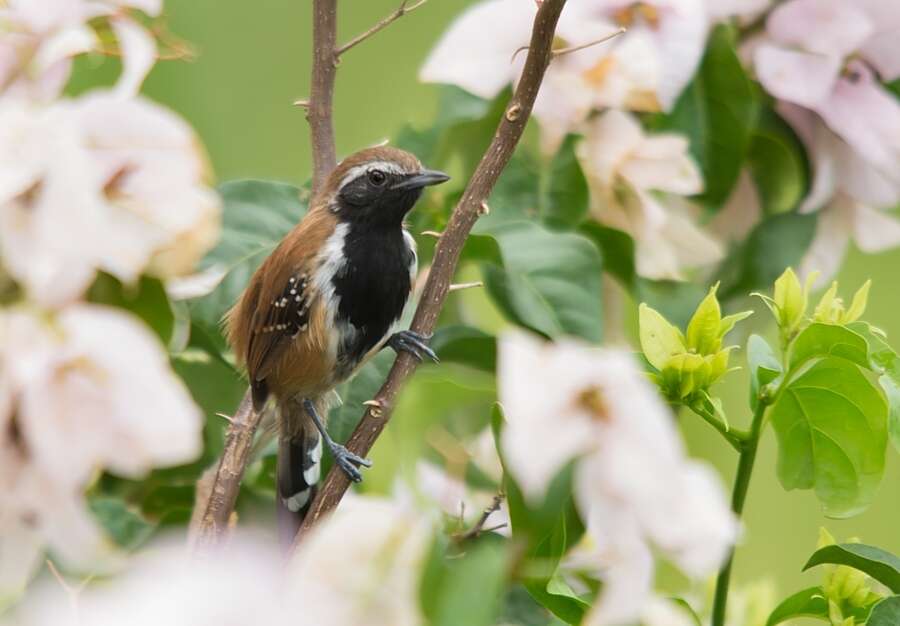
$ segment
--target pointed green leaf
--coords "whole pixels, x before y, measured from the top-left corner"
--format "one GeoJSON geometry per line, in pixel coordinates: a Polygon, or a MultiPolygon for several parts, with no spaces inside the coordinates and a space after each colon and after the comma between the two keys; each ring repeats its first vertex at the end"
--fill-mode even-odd
{"type": "Polygon", "coordinates": [[[842,322],[846,324],[857,321],[863,314],[866,308],[868,299],[868,295],[871,285],[871,280],[867,280],[857,291],[854,295],[850,306],[843,317],[842,322]]]}
{"type": "Polygon", "coordinates": [[[749,310],[725,316],[721,321],[719,331],[719,337],[721,338],[728,334],[734,327],[737,323],[753,315],[754,311],[749,310]]]}
{"type": "Polygon", "coordinates": [[[689,349],[693,349],[703,355],[715,353],[721,345],[719,331],[722,320],[720,306],[716,296],[717,284],[710,288],[707,296],[703,299],[689,322],[686,333],[686,344],[689,349]]]}
{"type": "Polygon", "coordinates": [[[828,603],[821,587],[812,587],[800,591],[783,600],[772,612],[766,622],[766,626],[772,626],[801,617],[810,617],[828,620],[828,603]]]}
{"type": "Polygon", "coordinates": [[[828,516],[840,518],[851,516],[865,509],[871,501],[884,471],[887,407],[880,393],[853,363],[834,357],[825,357],[787,385],[771,410],[770,417],[779,443],[778,476],[785,489],[814,489],[828,516]]]}
{"type": "Polygon", "coordinates": [[[684,340],[680,331],[671,324],[656,310],[645,304],[641,304],[639,308],[640,343],[645,356],[653,367],[660,371],[664,369],[672,357],[686,351],[684,340]]]}
{"type": "Polygon", "coordinates": [[[574,228],[583,220],[588,210],[589,195],[587,181],[577,158],[575,149],[579,140],[578,135],[567,135],[551,162],[541,203],[541,214],[547,224],[555,227],[574,228]]]}
{"type": "Polygon", "coordinates": [[[495,371],[496,359],[496,342],[495,337],[479,329],[463,325],[439,326],[430,342],[430,346],[438,355],[442,362],[454,362],[491,372],[495,371]]]}
{"type": "Polygon", "coordinates": [[[865,573],[886,586],[894,593],[900,593],[900,559],[895,555],[880,548],[860,543],[844,543],[824,546],[815,551],[803,568],[805,570],[818,565],[825,564],[845,565],[865,573]]]}
{"type": "Polygon", "coordinates": [[[864,337],[846,327],[821,323],[813,323],[804,329],[796,338],[792,344],[790,358],[790,367],[794,369],[812,358],[831,356],[842,358],[868,369],[870,365],[868,355],[868,346],[864,337]]]}

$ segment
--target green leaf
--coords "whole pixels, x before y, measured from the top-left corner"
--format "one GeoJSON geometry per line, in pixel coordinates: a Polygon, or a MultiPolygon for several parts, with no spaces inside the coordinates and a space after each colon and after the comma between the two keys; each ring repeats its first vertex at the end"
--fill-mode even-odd
{"type": "Polygon", "coordinates": [[[140,317],[160,338],[167,345],[171,338],[174,326],[174,317],[171,305],[162,282],[155,278],[144,276],[134,285],[124,285],[116,278],[104,273],[100,273],[88,292],[88,300],[95,303],[104,304],[125,309],[140,317]]]}
{"type": "Polygon", "coordinates": [[[720,24],[710,35],[704,57],[695,77],[678,99],[671,113],[659,117],[651,124],[654,130],[678,131],[688,136],[692,153],[700,164],[706,188],[698,199],[717,210],[723,204],[736,183],[749,146],[758,110],[758,96],[738,57],[735,47],[735,31],[731,28],[720,24]]]}
{"type": "Polygon", "coordinates": [[[695,311],[686,329],[686,341],[687,347],[703,355],[712,354],[718,351],[721,346],[721,340],[719,332],[722,320],[720,307],[716,295],[717,285],[714,285],[695,311]]]}
{"type": "Polygon", "coordinates": [[[96,496],[89,499],[89,506],[94,516],[118,546],[128,550],[136,549],[152,535],[156,525],[149,522],[136,510],[129,506],[122,500],[116,497],[96,496]]]}
{"type": "Polygon", "coordinates": [[[884,399],[854,363],[839,358],[827,357],[819,361],[787,385],[772,408],[770,417],[779,442],[778,475],[784,489],[814,489],[828,516],[842,518],[859,513],[871,502],[884,470],[887,408],[884,399]]]}
{"type": "Polygon", "coordinates": [[[745,295],[749,292],[760,289],[768,289],[787,267],[797,265],[809,247],[815,233],[816,214],[808,214],[786,213],[773,216],[763,221],[755,227],[743,244],[737,247],[726,259],[719,271],[719,277],[721,281],[720,298],[725,299],[745,295]]]}
{"type": "Polygon", "coordinates": [[[686,352],[685,342],[681,332],[671,324],[658,312],[643,302],[639,307],[640,344],[645,356],[652,366],[661,372],[671,358],[676,355],[686,352]]]}
{"type": "Polygon", "coordinates": [[[227,310],[235,303],[257,268],[284,236],[306,212],[306,204],[300,201],[301,190],[291,185],[276,182],[256,180],[239,180],[223,184],[219,189],[223,202],[223,226],[221,239],[217,245],[201,262],[201,268],[218,267],[227,270],[223,280],[211,293],[191,302],[192,320],[207,331],[208,336],[218,339],[220,346],[224,346],[224,341],[220,339],[219,324],[227,310]]]}
{"type": "Polygon", "coordinates": [[[546,179],[545,192],[542,196],[541,213],[544,220],[548,225],[570,229],[576,227],[584,218],[588,211],[589,193],[587,181],[576,155],[575,150],[579,137],[575,135],[568,135],[552,159],[546,179]]]}
{"type": "Polygon", "coordinates": [[[764,109],[760,116],[759,127],[753,135],[748,155],[748,165],[765,213],[771,215],[795,210],[807,193],[809,173],[804,147],[791,128],[779,117],[769,109],[764,109]]]}
{"type": "Polygon", "coordinates": [[[900,622],[900,595],[896,595],[884,599],[877,603],[873,608],[866,622],[867,626],[897,626],[900,622]]]}
{"type": "Polygon", "coordinates": [[[820,357],[836,357],[845,359],[865,368],[870,368],[867,342],[863,337],[848,328],[831,324],[813,323],[804,329],[793,342],[790,355],[790,368],[794,369],[810,359],[820,357]]]}
{"type": "Polygon", "coordinates": [[[536,159],[527,151],[520,149],[515,152],[495,185],[487,202],[490,212],[480,218],[475,227],[475,233],[493,232],[497,228],[512,222],[537,219],[540,214],[540,190],[541,168],[536,159]]]}
{"type": "Polygon", "coordinates": [[[887,374],[883,374],[878,380],[888,402],[889,411],[888,416],[888,431],[891,442],[896,450],[900,452],[900,385],[894,378],[887,374]]]}
{"type": "Polygon", "coordinates": [[[828,602],[821,587],[812,587],[800,591],[783,600],[772,612],[766,622],[766,626],[773,626],[795,618],[806,617],[819,618],[828,621],[828,602]]]}
{"type": "Polygon", "coordinates": [[[439,583],[436,589],[428,592],[435,596],[426,610],[431,626],[490,626],[494,624],[501,607],[507,567],[507,554],[503,543],[489,540],[479,542],[458,558],[450,559],[444,557],[439,567],[445,570],[438,576],[432,575],[432,585],[437,578],[439,583]]]}
{"type": "Polygon", "coordinates": [[[493,229],[492,233],[501,247],[504,266],[484,265],[482,269],[487,289],[497,306],[511,321],[552,338],[564,335],[575,335],[597,343],[602,334],[601,293],[601,257],[595,246],[587,239],[577,234],[552,232],[537,224],[526,222],[515,222],[493,229]]]}
{"type": "Polygon", "coordinates": [[[588,222],[580,226],[579,231],[594,242],[601,251],[604,261],[604,269],[611,274],[629,291],[633,293],[636,289],[638,279],[634,260],[635,248],[633,239],[625,232],[603,226],[595,222],[588,222]]]}
{"type": "Polygon", "coordinates": [[[490,372],[495,371],[496,361],[496,341],[494,337],[476,328],[462,325],[439,327],[429,345],[438,355],[442,362],[454,362],[490,372]]]}
{"type": "Polygon", "coordinates": [[[877,547],[859,543],[830,544],[815,551],[804,567],[804,571],[812,567],[823,564],[845,565],[865,573],[886,586],[895,594],[900,593],[900,558],[891,553],[877,547]]]}
{"type": "Polygon", "coordinates": [[[782,374],[782,365],[769,345],[760,335],[752,334],[749,338],[747,344],[747,357],[750,373],[751,387],[750,400],[751,408],[755,411],[758,405],[760,390],[766,385],[772,382],[782,374]]]}

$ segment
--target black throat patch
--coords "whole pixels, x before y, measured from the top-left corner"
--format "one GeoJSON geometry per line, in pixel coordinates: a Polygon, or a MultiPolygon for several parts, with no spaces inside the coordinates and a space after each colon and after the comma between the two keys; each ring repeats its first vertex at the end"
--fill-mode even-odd
{"type": "Polygon", "coordinates": [[[345,267],[334,276],[333,283],[339,302],[336,321],[352,324],[356,332],[346,332],[339,347],[338,360],[351,371],[365,354],[381,341],[389,331],[391,326],[401,315],[411,289],[410,269],[415,254],[408,247],[401,228],[372,228],[362,224],[351,224],[344,241],[345,267]]]}

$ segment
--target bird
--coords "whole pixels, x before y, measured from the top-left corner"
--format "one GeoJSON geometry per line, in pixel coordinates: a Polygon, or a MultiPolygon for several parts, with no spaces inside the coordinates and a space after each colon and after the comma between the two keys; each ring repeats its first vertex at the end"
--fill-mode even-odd
{"type": "Polygon", "coordinates": [[[328,447],[336,465],[355,483],[363,480],[359,467],[370,467],[372,462],[353,453],[330,437],[325,424],[334,388],[354,375],[375,353],[387,346],[412,353],[419,360],[437,358],[426,337],[408,330],[393,332],[411,292],[417,269],[416,243],[403,222],[426,188],[450,180],[444,172],[424,169],[418,158],[406,151],[385,145],[359,151],[341,160],[311,199],[308,211],[256,270],[241,296],[225,318],[225,335],[249,379],[254,409],[259,413],[273,399],[276,410],[279,440],[276,479],[279,507],[298,524],[312,502],[320,474],[323,445],[328,447]]]}

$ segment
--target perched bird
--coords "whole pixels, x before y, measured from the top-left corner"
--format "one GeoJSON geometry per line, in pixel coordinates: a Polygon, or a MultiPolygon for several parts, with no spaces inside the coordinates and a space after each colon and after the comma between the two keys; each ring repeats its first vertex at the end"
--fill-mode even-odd
{"type": "Polygon", "coordinates": [[[226,318],[226,333],[238,359],[247,369],[255,410],[261,411],[271,396],[277,403],[279,434],[277,488],[282,507],[301,518],[312,499],[319,476],[323,442],[329,448],[336,464],[355,482],[362,480],[358,466],[371,466],[369,461],[352,453],[329,437],[325,424],[331,392],[384,346],[412,352],[417,358],[436,358],[424,338],[408,330],[390,334],[408,299],[416,273],[417,262],[415,241],[404,227],[404,219],[427,187],[450,179],[445,173],[423,169],[416,156],[392,147],[374,147],[357,152],[339,163],[312,199],[308,213],[280,243],[252,277],[246,289],[226,318]]]}

